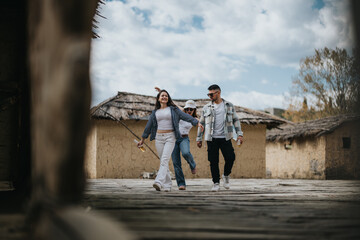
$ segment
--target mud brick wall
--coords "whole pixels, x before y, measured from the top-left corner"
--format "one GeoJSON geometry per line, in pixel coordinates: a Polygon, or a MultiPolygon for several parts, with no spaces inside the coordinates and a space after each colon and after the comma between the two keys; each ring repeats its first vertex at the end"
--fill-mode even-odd
{"type": "MultiPolygon", "coordinates": [[[[159,166],[159,160],[148,150],[144,153],[137,148],[134,142],[135,137],[124,127],[120,124],[113,121],[105,120],[93,120],[93,129],[88,137],[85,169],[88,178],[138,178],[142,172],[152,172],[158,170],[159,166]]],[[[233,178],[261,178],[265,177],[265,137],[266,125],[249,125],[243,124],[242,127],[244,134],[245,142],[239,149],[233,140],[236,158],[231,176],[233,178]]],[[[207,154],[206,143],[200,150],[196,145],[196,128],[192,128],[189,135],[190,141],[190,149],[197,164],[198,171],[195,175],[191,174],[190,169],[186,161],[182,160],[183,171],[186,178],[210,178],[211,176],[207,154]]],[[[129,128],[139,136],[141,136],[147,121],[126,120],[125,122],[129,128]]],[[[150,142],[148,138],[146,142],[156,153],[155,141],[150,142]]],[[[220,153],[220,171],[223,172],[224,162],[222,155],[220,153]]],[[[170,161],[170,171],[174,172],[173,170],[172,161],[170,161]]]]}

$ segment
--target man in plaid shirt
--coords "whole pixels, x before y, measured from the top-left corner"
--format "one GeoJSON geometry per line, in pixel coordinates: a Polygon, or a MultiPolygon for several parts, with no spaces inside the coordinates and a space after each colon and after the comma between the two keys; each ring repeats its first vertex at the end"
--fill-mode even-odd
{"type": "Polygon", "coordinates": [[[198,129],[197,138],[197,145],[200,149],[202,146],[202,137],[204,133],[204,138],[207,143],[208,159],[210,163],[210,168],[214,185],[210,191],[218,191],[220,187],[219,182],[220,182],[219,161],[219,150],[220,148],[225,161],[224,172],[222,176],[224,183],[223,185],[225,189],[230,189],[229,179],[229,175],[231,172],[235,159],[235,155],[231,140],[233,133],[234,128],[237,136],[237,141],[243,142],[243,132],[241,131],[241,127],[239,119],[235,111],[233,104],[221,98],[221,88],[215,84],[209,87],[208,95],[212,101],[203,107],[200,119],[200,123],[205,127],[204,132],[198,129]]]}

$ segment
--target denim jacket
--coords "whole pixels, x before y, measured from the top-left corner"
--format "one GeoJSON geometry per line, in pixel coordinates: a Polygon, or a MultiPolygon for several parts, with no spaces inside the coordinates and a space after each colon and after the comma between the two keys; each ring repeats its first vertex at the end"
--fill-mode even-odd
{"type": "MultiPolygon", "coordinates": [[[[173,126],[175,133],[176,140],[177,139],[181,137],[181,135],[179,129],[179,123],[180,119],[189,122],[194,126],[198,125],[198,121],[197,119],[182,111],[177,107],[173,106],[168,106],[170,107],[173,126]]],[[[156,113],[157,110],[153,110],[146,125],[145,129],[142,135],[142,137],[146,139],[149,135],[150,133],[150,141],[154,140],[156,136],[157,129],[158,127],[155,113],[156,113]]]]}
{"type": "MultiPolygon", "coordinates": [[[[236,136],[243,136],[241,129],[240,121],[235,111],[233,104],[223,99],[225,107],[224,123],[225,121],[224,127],[224,131],[226,140],[230,140],[234,135],[234,129],[236,136]]],[[[211,103],[206,104],[203,108],[200,119],[200,123],[205,127],[204,133],[198,129],[196,141],[202,141],[203,133],[205,141],[212,141],[212,136],[214,128],[214,113],[215,115],[214,109],[214,105],[211,101],[211,103]]]]}

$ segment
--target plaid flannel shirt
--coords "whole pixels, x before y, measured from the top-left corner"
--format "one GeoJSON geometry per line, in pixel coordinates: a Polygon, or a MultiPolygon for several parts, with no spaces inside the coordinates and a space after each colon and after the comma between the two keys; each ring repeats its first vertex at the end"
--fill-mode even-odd
{"type": "MultiPolygon", "coordinates": [[[[236,137],[243,136],[243,132],[241,130],[241,126],[240,121],[235,111],[233,104],[223,99],[225,107],[224,123],[225,121],[224,127],[224,131],[226,140],[230,140],[234,135],[234,129],[235,131],[236,137]]],[[[205,134],[204,138],[206,142],[207,141],[212,141],[212,136],[214,128],[214,116],[215,112],[214,108],[214,104],[211,102],[204,106],[201,115],[200,119],[200,123],[205,127],[204,132],[202,132],[200,128],[198,129],[196,141],[202,141],[203,134],[205,134]]]]}

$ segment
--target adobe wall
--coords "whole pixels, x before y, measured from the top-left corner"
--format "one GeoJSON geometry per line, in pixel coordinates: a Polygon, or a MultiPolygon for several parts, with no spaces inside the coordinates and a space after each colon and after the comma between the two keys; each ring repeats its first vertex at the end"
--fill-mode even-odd
{"type": "Polygon", "coordinates": [[[91,128],[87,137],[84,166],[85,164],[85,174],[86,178],[96,178],[96,172],[97,174],[96,168],[97,146],[96,148],[97,140],[97,127],[93,124],[91,128]]]}
{"type": "Polygon", "coordinates": [[[294,140],[291,144],[292,149],[285,149],[283,141],[275,142],[267,142],[266,147],[266,170],[268,178],[289,178],[312,179],[325,179],[325,149],[326,141],[325,137],[321,137],[317,138],[302,138],[294,140]]]}
{"type": "MultiPolygon", "coordinates": [[[[87,162],[86,169],[88,177],[93,178],[138,178],[142,172],[152,172],[158,170],[159,164],[159,160],[147,149],[144,153],[139,150],[134,142],[135,137],[123,126],[119,123],[107,120],[93,120],[96,130],[88,137],[87,162]],[[90,157],[96,155],[96,172],[94,175],[94,160],[90,157]],[[96,150],[92,149],[96,146],[96,150]],[[94,133],[96,131],[96,138],[94,133]]],[[[242,124],[245,140],[245,142],[239,149],[233,140],[233,145],[235,150],[236,158],[231,176],[233,178],[260,178],[265,177],[265,137],[266,125],[248,125],[242,124]]],[[[209,163],[207,159],[207,153],[206,142],[200,150],[196,145],[196,129],[194,126],[189,134],[190,142],[190,149],[197,164],[197,174],[191,174],[190,169],[186,161],[182,157],[182,165],[184,174],[186,178],[211,178],[209,163]]],[[[126,120],[125,123],[129,128],[139,136],[141,136],[147,121],[126,120]]],[[[148,138],[146,142],[156,153],[155,141],[150,142],[148,138]]],[[[223,173],[224,161],[221,153],[220,155],[220,168],[221,174],[223,173]]],[[[172,163],[170,159],[170,171],[174,173],[172,163]]]]}
{"type": "Polygon", "coordinates": [[[333,133],[326,135],[326,179],[360,179],[360,132],[359,128],[360,122],[358,121],[356,122],[346,123],[336,129],[333,133]],[[350,148],[344,148],[343,143],[343,138],[350,138],[350,148]]]}
{"type": "MultiPolygon", "coordinates": [[[[96,178],[138,178],[142,172],[153,172],[154,170],[158,170],[159,164],[159,160],[147,149],[144,153],[139,150],[134,142],[135,137],[122,125],[117,122],[106,120],[96,120],[97,132],[97,154],[96,158],[97,166],[97,171],[96,178]]],[[[129,120],[124,122],[133,132],[139,136],[141,136],[146,124],[146,121],[141,121],[129,120]]],[[[154,141],[151,142],[147,140],[146,143],[156,152],[154,141]]]]}
{"type": "Polygon", "coordinates": [[[242,124],[242,129],[244,133],[244,138],[245,142],[243,144],[240,148],[233,144],[235,146],[236,160],[235,164],[234,164],[232,177],[239,178],[266,178],[266,149],[266,125],[261,124],[255,125],[250,125],[242,124]]]}
{"type": "MultiPolygon", "coordinates": [[[[265,141],[266,125],[250,125],[242,124],[242,130],[244,133],[244,137],[245,141],[240,148],[236,144],[232,139],[233,146],[235,151],[236,159],[234,163],[231,175],[231,178],[261,178],[265,177],[265,141]]],[[[207,154],[207,145],[205,141],[203,141],[203,146],[200,150],[196,145],[196,128],[193,128],[190,133],[190,148],[196,162],[199,173],[194,176],[193,177],[185,160],[183,160],[183,169],[184,173],[187,178],[195,177],[200,178],[211,178],[210,167],[207,154]]],[[[220,174],[223,174],[224,164],[224,160],[222,154],[220,153],[220,158],[219,162],[220,174]]]]}

